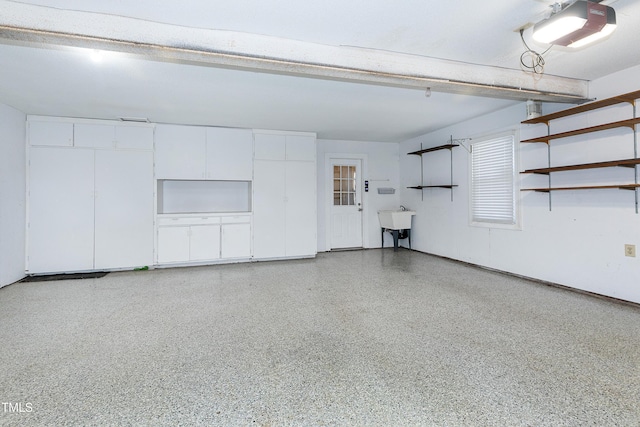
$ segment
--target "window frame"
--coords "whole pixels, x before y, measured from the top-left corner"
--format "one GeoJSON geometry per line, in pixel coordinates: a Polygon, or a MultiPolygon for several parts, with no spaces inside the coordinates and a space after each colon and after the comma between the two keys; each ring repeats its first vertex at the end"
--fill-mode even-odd
{"type": "Polygon", "coordinates": [[[480,138],[474,138],[470,143],[469,166],[468,170],[469,192],[469,224],[473,226],[493,229],[522,230],[521,212],[519,169],[519,133],[515,129],[510,131],[487,135],[480,138]],[[511,137],[512,149],[512,181],[511,196],[513,212],[512,217],[512,222],[506,222],[488,219],[484,220],[478,220],[474,213],[474,196],[475,192],[474,185],[474,147],[481,144],[499,140],[507,137],[511,137]]]}

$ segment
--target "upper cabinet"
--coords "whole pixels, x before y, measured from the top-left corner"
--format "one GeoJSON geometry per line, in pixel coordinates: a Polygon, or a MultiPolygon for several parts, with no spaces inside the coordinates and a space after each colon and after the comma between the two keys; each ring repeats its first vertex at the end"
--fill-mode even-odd
{"type": "Polygon", "coordinates": [[[107,148],[128,149],[153,150],[153,128],[147,125],[141,126],[135,125],[85,124],[74,124],[74,146],[78,147],[97,148],[107,148]]]}
{"type": "Polygon", "coordinates": [[[156,179],[205,179],[206,156],[206,128],[202,127],[170,125],[157,125],[155,135],[156,179]]]}
{"type": "Polygon", "coordinates": [[[314,135],[271,133],[257,131],[254,135],[255,143],[255,152],[254,157],[258,160],[279,160],[302,161],[316,161],[316,139],[314,135]]]}
{"type": "Polygon", "coordinates": [[[233,180],[252,180],[252,162],[253,144],[252,131],[247,129],[213,128],[195,126],[157,125],[155,139],[156,151],[156,179],[233,180]]]}
{"type": "Polygon", "coordinates": [[[316,140],[315,136],[287,135],[286,138],[286,160],[291,161],[316,161],[316,140]]]}
{"type": "Polygon", "coordinates": [[[117,149],[153,150],[153,125],[149,124],[111,122],[81,119],[65,119],[36,116],[30,116],[28,123],[29,135],[29,145],[34,146],[46,146],[117,149]]]}
{"type": "Polygon", "coordinates": [[[206,133],[206,178],[210,180],[227,180],[250,181],[252,177],[253,135],[251,129],[211,128],[207,128],[206,133]]]}
{"type": "Polygon", "coordinates": [[[73,138],[74,134],[73,123],[69,122],[39,121],[41,120],[29,120],[28,125],[28,136],[30,145],[35,146],[54,146],[69,147],[73,146],[73,138]]]}

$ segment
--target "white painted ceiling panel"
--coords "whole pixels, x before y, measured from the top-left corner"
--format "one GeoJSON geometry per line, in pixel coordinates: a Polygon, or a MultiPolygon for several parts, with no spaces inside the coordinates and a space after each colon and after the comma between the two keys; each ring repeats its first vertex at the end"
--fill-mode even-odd
{"type": "MultiPolygon", "coordinates": [[[[148,117],[151,121],[310,131],[318,132],[320,138],[386,141],[398,141],[512,105],[515,101],[434,92],[428,99],[421,90],[293,76],[166,62],[115,54],[106,55],[101,63],[93,63],[85,50],[0,44],[0,101],[31,114],[108,118],[125,116],[148,117]]],[[[177,2],[158,1],[34,0],[17,2],[0,0],[0,7],[22,4],[42,6],[45,15],[54,8],[119,16],[191,28],[242,32],[334,46],[353,46],[518,70],[520,55],[524,50],[516,29],[522,25],[542,19],[553,1],[532,0],[508,1],[501,0],[440,2],[420,0],[393,2],[379,0],[306,2],[290,0],[228,2],[196,0],[177,2]]],[[[545,56],[547,74],[589,80],[638,64],[640,60],[640,2],[631,0],[605,1],[616,9],[619,28],[610,38],[590,47],[575,51],[555,47],[545,56]]],[[[540,52],[546,48],[532,43],[529,29],[524,36],[540,52]]],[[[7,17],[19,24],[26,16],[7,17]]],[[[87,26],[86,22],[68,22],[72,26],[87,26]]]]}

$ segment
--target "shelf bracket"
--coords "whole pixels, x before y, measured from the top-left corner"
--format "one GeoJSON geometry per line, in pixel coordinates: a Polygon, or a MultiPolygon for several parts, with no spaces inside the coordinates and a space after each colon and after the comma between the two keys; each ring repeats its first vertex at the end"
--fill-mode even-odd
{"type": "MultiPolygon", "coordinates": [[[[551,213],[552,209],[552,195],[550,190],[552,187],[551,173],[548,173],[548,185],[549,189],[548,194],[548,202],[549,210],[551,213]]],[[[551,167],[551,147],[549,142],[548,140],[544,143],[546,143],[547,149],[548,167],[551,167]]],[[[550,135],[550,127],[548,123],[548,121],[546,125],[547,127],[547,134],[550,135]]]]}
{"type": "MultiPolygon", "coordinates": [[[[638,181],[638,174],[639,172],[637,163],[634,167],[634,182],[637,186],[634,188],[635,198],[635,211],[637,215],[639,212],[639,188],[637,187],[638,181]]],[[[634,158],[638,158],[638,146],[637,133],[635,130],[635,124],[632,128],[633,132],[634,146],[634,158]]],[[[633,117],[637,119],[637,105],[635,97],[631,103],[633,108],[633,117]]]]}

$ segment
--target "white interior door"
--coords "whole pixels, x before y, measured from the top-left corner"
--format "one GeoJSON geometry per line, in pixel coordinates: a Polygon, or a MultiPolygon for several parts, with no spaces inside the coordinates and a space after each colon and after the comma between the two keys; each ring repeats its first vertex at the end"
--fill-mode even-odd
{"type": "Polygon", "coordinates": [[[330,209],[331,225],[331,249],[363,247],[362,226],[361,172],[362,168],[361,161],[356,159],[331,159],[331,172],[330,176],[332,193],[330,209]]]}

